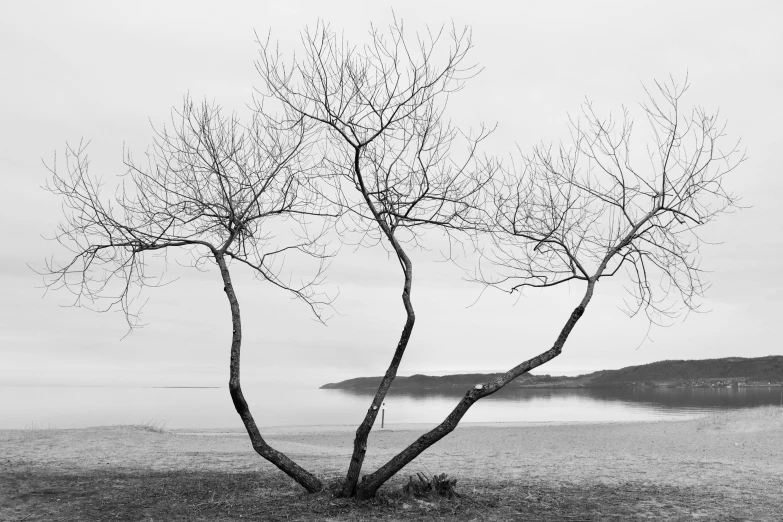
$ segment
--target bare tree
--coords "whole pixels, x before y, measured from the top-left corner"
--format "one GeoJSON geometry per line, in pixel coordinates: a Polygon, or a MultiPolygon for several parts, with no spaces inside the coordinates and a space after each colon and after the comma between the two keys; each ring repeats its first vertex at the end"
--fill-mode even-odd
{"type": "Polygon", "coordinates": [[[493,183],[492,206],[475,216],[492,234],[492,248],[483,253],[499,271],[492,277],[479,273],[478,279],[488,285],[516,293],[527,287],[545,288],[575,281],[584,285],[584,296],[568,318],[551,348],[511,369],[492,382],[475,385],[440,425],[422,436],[372,474],[363,477],[356,495],[362,498],[372,497],[381,485],[422,452],[455,429],[461,418],[475,402],[500,390],[515,378],[557,357],[590,302],[599,281],[625,272],[631,280],[629,313],[645,312],[652,322],[698,308],[698,299],[704,292],[698,257],[701,228],[722,214],[737,208],[737,199],[723,188],[723,178],[744,160],[735,141],[724,145],[724,130],[716,115],[699,108],[683,113],[680,101],[688,85],[659,84],[643,108],[651,129],[651,144],[647,150],[645,165],[640,165],[631,145],[632,122],[626,110],[619,125],[615,121],[598,117],[589,103],[584,108],[584,121],[571,122],[573,146],[556,150],[538,146],[531,155],[523,157],[519,169],[509,169],[493,183]]]}
{"type": "Polygon", "coordinates": [[[399,261],[403,276],[402,301],[407,318],[384,376],[355,435],[352,456],[339,495],[370,499],[390,477],[451,431],[475,402],[500,390],[517,377],[557,357],[588,306],[599,281],[625,273],[631,282],[630,314],[643,312],[656,323],[697,308],[704,289],[698,259],[701,227],[737,207],[737,199],[723,188],[723,178],[745,159],[734,142],[725,150],[723,129],[716,116],[698,108],[683,114],[680,101],[688,85],[660,84],[643,107],[649,124],[651,144],[644,155],[631,148],[632,121],[626,110],[620,123],[599,117],[587,103],[582,118],[571,122],[573,144],[568,147],[538,147],[505,170],[478,154],[479,145],[491,132],[483,127],[475,134],[464,134],[444,118],[449,97],[477,72],[465,59],[472,46],[470,31],[453,28],[407,39],[402,23],[395,20],[386,33],[371,27],[368,45],[352,46],[323,24],[302,34],[303,56],[288,63],[268,41],[258,40],[262,50],[256,65],[263,82],[262,97],[282,104],[283,115],[271,119],[260,103],[252,124],[244,128],[235,118],[223,118],[216,106],[195,107],[188,99],[182,112],[175,114],[173,131],[158,131],[147,166],[138,165],[127,154],[128,180],[108,202],[102,199],[100,182],[90,176],[84,147],[68,150],[65,174],[52,167],[51,191],[63,197],[66,215],[55,238],[73,252],[67,263],[46,265],[47,286],[72,290],[76,305],[123,310],[132,328],[138,319],[133,304],[140,289],[160,282],[148,273],[147,255],[178,247],[188,252],[194,268],[217,264],[231,310],[233,324],[229,390],[255,450],[312,493],[323,489],[321,481],[263,441],[239,386],[241,324],[238,300],[229,274],[229,261],[247,266],[257,277],[290,291],[310,306],[317,318],[330,303],[329,297],[317,291],[328,254],[321,240],[327,228],[314,227],[317,218],[340,215],[339,225],[362,235],[362,245],[384,245],[399,261]],[[475,385],[441,423],[360,481],[369,435],[410,340],[416,319],[412,303],[413,265],[409,254],[432,228],[445,232],[451,242],[457,233],[472,232],[483,259],[494,267],[490,275],[479,270],[475,279],[508,292],[576,283],[584,285],[584,294],[549,349],[517,365],[492,382],[475,385]],[[321,261],[315,277],[296,286],[281,277],[275,255],[295,250],[321,261]],[[275,239],[281,221],[298,231],[275,239]]]}
{"type": "Polygon", "coordinates": [[[151,274],[149,255],[177,248],[188,251],[191,266],[202,269],[213,263],[218,267],[231,312],[232,327],[229,390],[234,405],[247,430],[254,450],[311,492],[322,490],[321,482],[282,453],[269,446],[260,433],[244,397],[240,383],[240,354],[242,331],[239,303],[229,269],[232,262],[248,267],[256,277],[284,289],[308,304],[319,319],[330,303],[329,297],[318,290],[328,252],[313,232],[312,217],[324,213],[321,199],[309,187],[309,172],[314,166],[309,156],[308,127],[303,120],[294,121],[285,129],[272,125],[262,112],[256,112],[251,124],[244,127],[235,116],[223,117],[217,105],[196,105],[186,97],[182,111],[172,113],[172,127],[157,132],[146,164],[136,163],[128,152],[124,159],[129,172],[113,197],[103,198],[101,181],[88,173],[89,163],[84,145],[67,149],[65,171],[52,167],[48,190],[62,197],[65,217],[58,227],[55,238],[72,253],[64,263],[47,262],[44,281],[50,289],[69,289],[75,297],[73,304],[103,311],[121,308],[131,328],[138,325],[138,308],[134,303],[142,287],[160,284],[159,276],[151,274]],[[294,251],[316,258],[319,268],[314,277],[296,285],[282,277],[277,255],[294,251]]]}
{"type": "Polygon", "coordinates": [[[474,135],[464,135],[443,118],[449,95],[455,92],[477,71],[465,62],[472,43],[468,29],[431,32],[415,39],[406,38],[403,24],[396,19],[385,33],[372,26],[367,46],[351,46],[322,23],[301,35],[305,55],[288,66],[277,50],[262,40],[257,68],[264,82],[265,94],[285,104],[291,120],[307,119],[322,129],[321,146],[328,149],[325,179],[332,181],[331,199],[348,213],[343,223],[350,229],[363,233],[363,243],[388,245],[400,264],[403,274],[402,302],[406,313],[406,321],[387,370],[356,433],[351,461],[340,495],[354,496],[367,449],[367,440],[384,399],[394,379],[413,331],[415,315],[411,299],[414,267],[406,249],[416,245],[424,228],[438,226],[448,232],[463,229],[468,210],[480,204],[481,188],[491,176],[492,165],[477,156],[477,146],[490,132],[483,127],[474,135]],[[452,156],[456,141],[465,143],[460,162],[452,156]]]}

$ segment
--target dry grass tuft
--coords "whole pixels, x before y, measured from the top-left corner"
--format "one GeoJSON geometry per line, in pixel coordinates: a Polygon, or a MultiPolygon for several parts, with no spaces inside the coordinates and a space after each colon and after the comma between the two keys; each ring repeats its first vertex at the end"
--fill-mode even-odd
{"type": "Polygon", "coordinates": [[[457,479],[448,477],[445,473],[428,477],[423,472],[417,472],[416,474],[409,477],[409,481],[404,485],[402,489],[405,494],[417,497],[431,497],[435,495],[449,499],[460,496],[455,489],[457,479]]]}
{"type": "Polygon", "coordinates": [[[168,423],[168,419],[157,418],[153,418],[145,422],[137,425],[133,425],[131,426],[145,431],[155,433],[167,433],[165,428],[168,423]]]}

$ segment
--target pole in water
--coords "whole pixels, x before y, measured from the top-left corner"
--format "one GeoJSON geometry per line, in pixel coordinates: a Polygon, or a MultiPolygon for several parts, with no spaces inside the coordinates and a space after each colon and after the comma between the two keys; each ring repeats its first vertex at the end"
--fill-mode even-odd
{"type": "Polygon", "coordinates": [[[385,414],[385,403],[386,402],[382,403],[382,428],[384,428],[385,414]]]}

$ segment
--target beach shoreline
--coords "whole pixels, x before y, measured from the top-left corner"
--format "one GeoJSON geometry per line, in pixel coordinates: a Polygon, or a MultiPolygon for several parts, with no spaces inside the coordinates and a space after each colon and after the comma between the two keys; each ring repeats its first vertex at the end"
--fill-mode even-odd
{"type": "MultiPolygon", "coordinates": [[[[653,480],[665,476],[671,481],[673,468],[687,462],[694,466],[707,461],[739,469],[777,468],[783,477],[783,408],[766,407],[715,413],[696,418],[622,422],[598,422],[464,423],[408,466],[413,469],[422,464],[453,474],[491,475],[515,478],[523,468],[543,478],[578,480],[594,477],[603,469],[645,474],[653,480]]],[[[19,462],[73,469],[105,466],[106,461],[119,466],[146,469],[260,469],[273,467],[254,453],[244,430],[240,428],[166,430],[156,426],[128,426],[121,425],[74,429],[0,430],[0,457],[7,465],[19,462]]],[[[351,454],[355,425],[327,425],[261,427],[261,433],[272,446],[300,460],[316,471],[327,475],[340,473],[351,454]]],[[[437,424],[411,424],[388,424],[383,429],[376,426],[371,435],[365,468],[371,471],[437,424]]]]}
{"type": "MultiPolygon", "coordinates": [[[[461,422],[457,428],[483,427],[488,428],[496,427],[498,428],[546,426],[588,425],[623,424],[646,424],[666,422],[685,422],[708,416],[708,414],[694,414],[674,417],[650,419],[616,420],[553,421],[520,421],[498,422],[461,422]]],[[[357,425],[353,424],[313,424],[311,425],[282,425],[258,426],[262,433],[268,433],[277,434],[298,431],[316,432],[341,431],[350,431],[355,432],[357,425]]],[[[229,428],[178,428],[164,431],[185,435],[191,434],[196,435],[209,433],[222,434],[246,434],[245,428],[233,427],[229,428]]],[[[436,427],[439,423],[386,423],[383,429],[377,421],[373,430],[402,431],[416,431],[425,432],[436,427]]],[[[113,426],[97,426],[93,428],[108,428],[113,426]]],[[[92,429],[90,428],[75,428],[79,429],[92,429]]]]}
{"type": "MultiPolygon", "coordinates": [[[[727,507],[783,505],[783,407],[762,407],[745,410],[723,411],[695,419],[623,422],[521,423],[465,424],[458,428],[403,469],[387,489],[399,488],[400,480],[418,472],[430,475],[445,473],[466,483],[516,484],[614,488],[633,483],[645,488],[674,488],[678,490],[699,491],[722,499],[727,507]]],[[[253,473],[291,481],[254,452],[243,430],[162,430],[148,426],[111,426],[77,429],[0,430],[0,458],[7,477],[15,473],[86,474],[108,470],[123,470],[138,473],[253,473]]],[[[355,427],[346,425],[261,428],[268,443],[325,480],[336,480],[344,473],[350,457],[355,427]]],[[[434,425],[415,424],[377,428],[371,433],[364,471],[372,472],[434,425]]]]}

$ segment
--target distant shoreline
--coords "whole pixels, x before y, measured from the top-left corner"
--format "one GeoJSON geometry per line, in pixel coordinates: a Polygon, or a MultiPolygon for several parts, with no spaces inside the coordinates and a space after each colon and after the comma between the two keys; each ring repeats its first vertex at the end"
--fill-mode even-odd
{"type": "MultiPolygon", "coordinates": [[[[753,358],[732,357],[719,359],[663,361],[615,370],[604,370],[573,377],[542,375],[527,373],[508,384],[508,389],[533,388],[543,389],[566,388],[718,388],[783,387],[783,356],[772,356],[753,358]]],[[[393,391],[424,392],[464,391],[476,385],[493,381],[501,377],[502,373],[483,374],[481,373],[438,376],[418,375],[396,378],[392,386],[393,391]]],[[[362,377],[322,385],[320,389],[338,389],[358,392],[375,391],[383,378],[379,377],[362,377]]]]}

